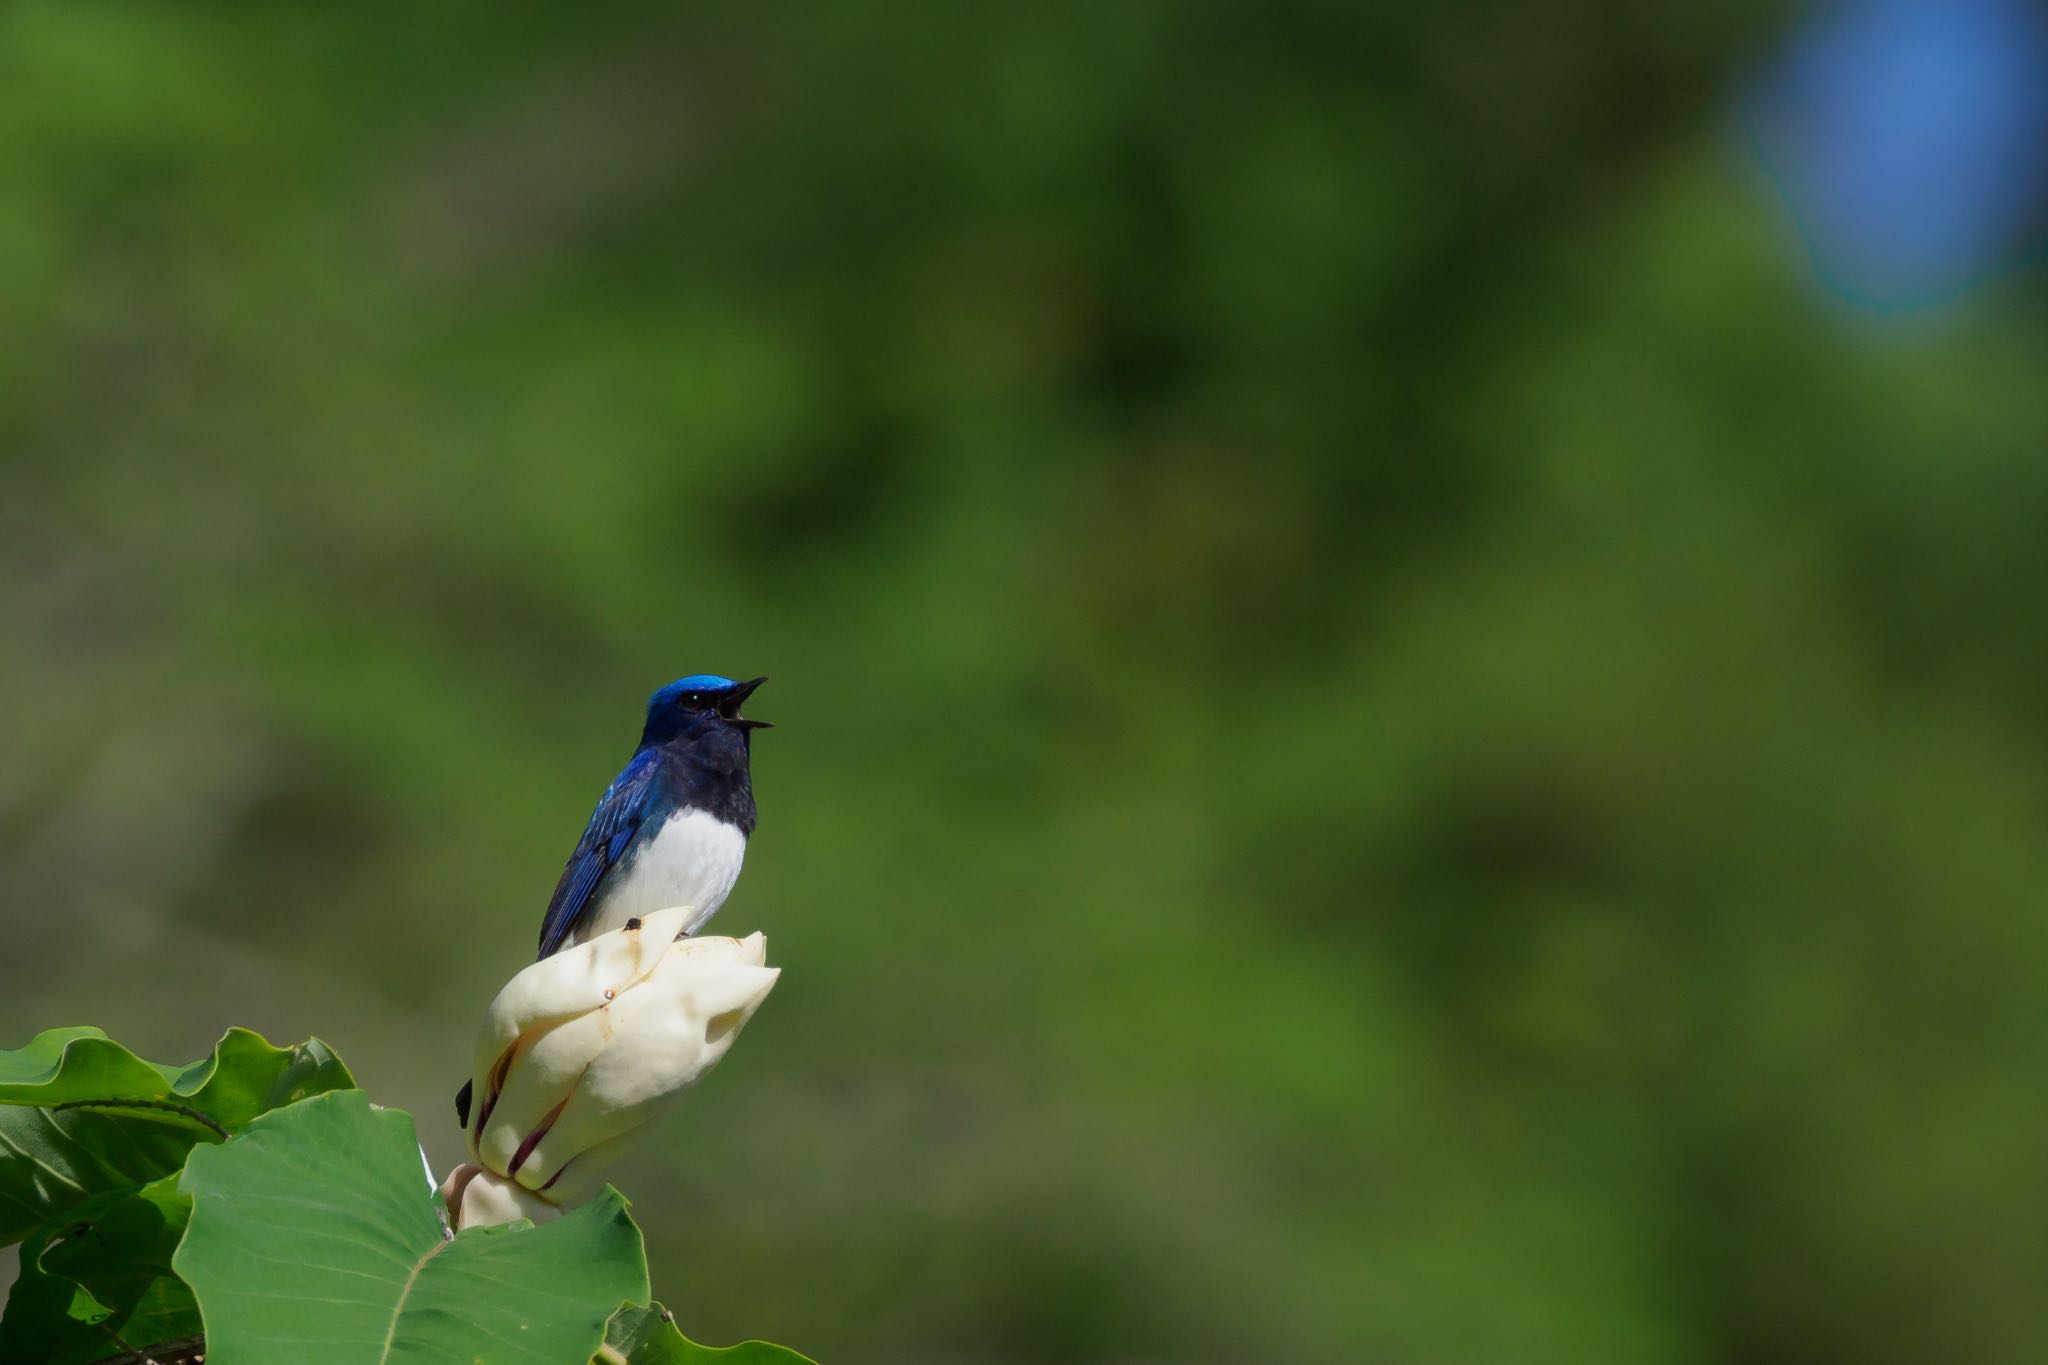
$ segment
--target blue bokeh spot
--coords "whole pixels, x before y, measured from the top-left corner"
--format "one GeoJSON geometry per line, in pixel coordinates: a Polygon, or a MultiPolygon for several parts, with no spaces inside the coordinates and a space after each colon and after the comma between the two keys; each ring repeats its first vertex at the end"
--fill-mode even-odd
{"type": "Polygon", "coordinates": [[[1758,152],[1799,222],[1816,265],[1831,287],[1848,298],[1883,307],[1910,307],[1946,298],[2014,260],[2038,224],[2048,170],[2048,29],[2038,8],[2025,0],[1844,0],[1815,14],[1760,76],[1746,105],[1758,152]]]}

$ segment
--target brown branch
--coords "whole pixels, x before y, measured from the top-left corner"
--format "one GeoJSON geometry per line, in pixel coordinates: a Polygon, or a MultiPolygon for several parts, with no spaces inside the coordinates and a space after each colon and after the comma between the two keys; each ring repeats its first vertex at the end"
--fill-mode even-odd
{"type": "Polygon", "coordinates": [[[203,1361],[206,1348],[204,1336],[194,1335],[157,1344],[145,1349],[102,1360],[98,1365],[196,1365],[203,1361]]]}

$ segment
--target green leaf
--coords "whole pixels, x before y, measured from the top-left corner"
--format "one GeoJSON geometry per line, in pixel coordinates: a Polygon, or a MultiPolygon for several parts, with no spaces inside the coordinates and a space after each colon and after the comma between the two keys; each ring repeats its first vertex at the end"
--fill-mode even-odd
{"type": "Polygon", "coordinates": [[[623,1301],[648,1297],[641,1235],[612,1189],[553,1223],[470,1230],[445,1240],[438,1197],[428,1188],[410,1118],[399,1110],[374,1110],[357,1090],[317,1097],[262,1116],[227,1144],[193,1151],[180,1187],[194,1200],[191,1223],[173,1263],[197,1296],[206,1326],[209,1365],[263,1365],[293,1359],[337,1365],[462,1361],[474,1365],[556,1365],[587,1360],[603,1341],[606,1322],[623,1301]]]}
{"type": "Polygon", "coordinates": [[[0,1104],[49,1106],[149,1104],[164,1103],[202,1114],[214,1123],[232,1130],[264,1111],[312,1094],[353,1087],[353,1079],[332,1051],[317,1039],[286,1049],[276,1048],[250,1029],[229,1029],[209,1056],[177,1068],[146,1062],[93,1027],[46,1030],[17,1052],[0,1051],[0,1104]]]}
{"type": "Polygon", "coordinates": [[[607,1330],[606,1343],[610,1353],[599,1358],[608,1362],[624,1361],[631,1365],[815,1365],[810,1359],[788,1348],[761,1341],[751,1341],[725,1348],[709,1348],[690,1341],[681,1334],[667,1309],[657,1302],[648,1307],[627,1306],[614,1315],[607,1330]]]}
{"type": "Polygon", "coordinates": [[[265,1111],[311,1095],[354,1085],[345,1065],[318,1039],[281,1050],[247,1029],[230,1029],[208,1057],[179,1068],[146,1062],[91,1027],[45,1031],[19,1051],[0,1051],[0,1245],[11,1243],[96,1194],[137,1187],[178,1171],[194,1144],[217,1142],[265,1111]]]}
{"type": "Polygon", "coordinates": [[[0,1321],[0,1365],[72,1365],[199,1333],[201,1320],[191,1293],[172,1271],[172,1256],[185,1228],[190,1206],[172,1175],[142,1188],[99,1194],[79,1203],[60,1222],[42,1227],[22,1245],[20,1273],[0,1321]]]}

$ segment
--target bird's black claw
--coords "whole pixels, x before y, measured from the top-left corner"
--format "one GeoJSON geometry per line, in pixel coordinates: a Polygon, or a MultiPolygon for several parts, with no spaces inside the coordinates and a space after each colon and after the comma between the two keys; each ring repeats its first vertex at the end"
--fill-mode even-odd
{"type": "Polygon", "coordinates": [[[472,1081],[465,1081],[454,1099],[460,1128],[466,1131],[472,1097],[472,1081]]]}

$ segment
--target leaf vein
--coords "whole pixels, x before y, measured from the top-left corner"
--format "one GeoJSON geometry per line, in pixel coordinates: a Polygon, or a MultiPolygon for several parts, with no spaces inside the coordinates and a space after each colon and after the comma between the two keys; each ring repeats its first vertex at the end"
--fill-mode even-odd
{"type": "Polygon", "coordinates": [[[3,1143],[24,1160],[45,1171],[58,1180],[76,1190],[82,1195],[88,1193],[87,1189],[69,1176],[46,1163],[17,1143],[7,1133],[4,1128],[0,1126],[0,1143],[3,1143]]]}
{"type": "Polygon", "coordinates": [[[413,1265],[391,1311],[391,1317],[380,1354],[377,1358],[378,1365],[383,1365],[390,1360],[398,1324],[408,1298],[425,1266],[447,1246],[452,1245],[449,1241],[437,1240],[413,1265]]]}

